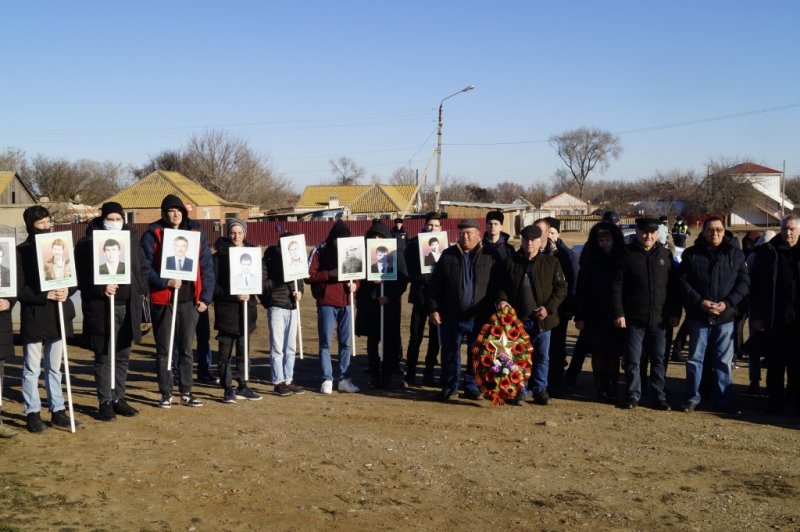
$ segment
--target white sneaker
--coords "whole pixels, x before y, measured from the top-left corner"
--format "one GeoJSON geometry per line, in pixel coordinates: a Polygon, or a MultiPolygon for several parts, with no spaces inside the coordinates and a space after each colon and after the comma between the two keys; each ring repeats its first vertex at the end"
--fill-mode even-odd
{"type": "Polygon", "coordinates": [[[353,383],[350,379],[343,379],[339,381],[338,391],[341,392],[352,393],[356,393],[360,391],[360,388],[353,383]]]}
{"type": "Polygon", "coordinates": [[[325,394],[332,394],[333,388],[333,383],[331,380],[327,380],[322,383],[322,385],[320,391],[320,393],[325,394]]]}

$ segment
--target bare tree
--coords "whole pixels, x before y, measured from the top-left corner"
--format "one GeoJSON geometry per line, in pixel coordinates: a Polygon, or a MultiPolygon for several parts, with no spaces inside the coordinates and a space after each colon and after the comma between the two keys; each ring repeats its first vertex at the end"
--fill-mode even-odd
{"type": "Polygon", "coordinates": [[[127,177],[122,164],[110,161],[101,162],[85,159],[74,162],[58,158],[49,158],[40,154],[31,161],[29,177],[32,189],[40,196],[45,196],[54,202],[64,202],[68,201],[93,205],[98,203],[116,193],[125,181],[127,177]]]}
{"type": "Polygon", "coordinates": [[[364,167],[357,165],[355,161],[348,157],[341,157],[336,160],[329,160],[331,172],[334,179],[334,183],[340,185],[350,185],[357,184],[360,179],[365,175],[366,171],[364,167]]]}
{"type": "Polygon", "coordinates": [[[683,171],[678,169],[673,170],[664,172],[658,171],[652,181],[651,188],[657,197],[653,198],[664,202],[664,210],[660,214],[665,214],[674,211],[674,207],[677,202],[683,202],[685,209],[691,199],[698,197],[700,182],[694,170],[683,171]]]}
{"type": "Polygon", "coordinates": [[[550,143],[566,166],[578,188],[578,196],[584,200],[584,188],[587,180],[592,171],[598,168],[601,172],[609,167],[610,159],[617,159],[622,152],[618,137],[607,131],[594,128],[590,129],[586,127],[550,136],[550,143]]]}
{"type": "MultiPolygon", "coordinates": [[[[179,167],[185,175],[209,190],[228,200],[246,203],[255,203],[269,209],[287,206],[295,196],[293,188],[289,181],[275,174],[271,168],[268,159],[254,152],[244,139],[231,136],[228,132],[222,131],[207,130],[200,134],[191,136],[181,155],[179,167]]],[[[175,160],[170,152],[161,152],[167,155],[161,163],[171,163],[175,160]]]]}
{"type": "Polygon", "coordinates": [[[415,169],[408,167],[400,167],[395,170],[390,179],[390,183],[396,185],[417,185],[417,172],[415,169]]]}
{"type": "Polygon", "coordinates": [[[0,171],[13,171],[21,175],[27,171],[28,169],[27,157],[24,151],[17,148],[9,147],[0,153],[0,171]]]}
{"type": "Polygon", "coordinates": [[[534,205],[538,205],[544,202],[549,197],[548,188],[545,183],[538,182],[530,184],[525,191],[524,196],[528,201],[534,205]]]}
{"type": "Polygon", "coordinates": [[[493,196],[498,203],[510,203],[519,198],[524,198],[526,195],[526,189],[521,184],[510,181],[503,181],[496,185],[493,192],[493,196]]]}
{"type": "Polygon", "coordinates": [[[139,168],[134,168],[131,170],[133,174],[137,179],[141,179],[149,175],[153,172],[157,170],[174,171],[184,173],[183,166],[183,154],[178,150],[166,149],[153,156],[149,156],[150,160],[143,166],[139,168]]]}
{"type": "Polygon", "coordinates": [[[797,203],[800,198],[800,175],[796,175],[786,179],[785,186],[785,191],[786,195],[793,203],[797,203]]]}
{"type": "Polygon", "coordinates": [[[699,189],[704,195],[698,194],[698,200],[702,201],[705,207],[705,212],[729,216],[735,207],[750,203],[752,203],[754,196],[753,185],[758,183],[757,179],[752,175],[734,169],[743,160],[726,157],[718,157],[707,160],[707,175],[702,181],[699,189]]]}

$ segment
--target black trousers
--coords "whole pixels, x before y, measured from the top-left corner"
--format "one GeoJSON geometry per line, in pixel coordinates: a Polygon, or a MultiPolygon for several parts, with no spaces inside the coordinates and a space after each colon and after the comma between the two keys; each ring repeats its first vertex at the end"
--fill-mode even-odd
{"type": "Polygon", "coordinates": [[[426,323],[428,323],[428,344],[425,359],[425,374],[432,376],[435,368],[440,347],[437,326],[429,320],[426,307],[422,304],[414,304],[412,308],[412,313],[410,319],[410,334],[409,343],[406,356],[407,360],[407,378],[414,378],[416,373],[416,368],[418,364],[420,347],[422,342],[426,323]]]}
{"type": "Polygon", "coordinates": [[[397,366],[401,352],[400,321],[401,306],[399,301],[393,301],[384,306],[383,356],[383,360],[381,363],[379,349],[380,339],[380,318],[371,324],[367,336],[367,349],[372,385],[378,387],[385,387],[390,385],[392,376],[397,366]]]}
{"type": "MultiPolygon", "coordinates": [[[[199,313],[197,312],[194,302],[177,303],[177,310],[174,343],[179,361],[180,381],[180,390],[182,394],[191,393],[193,381],[193,360],[192,345],[199,313]]],[[[167,361],[173,311],[173,306],[171,302],[169,305],[152,305],[153,332],[156,342],[157,375],[159,390],[162,395],[171,395],[173,387],[172,371],[167,366],[167,361]]]]}
{"type": "MultiPolygon", "coordinates": [[[[115,305],[114,317],[115,347],[114,382],[115,388],[111,389],[112,372],[110,350],[110,335],[89,335],[89,346],[94,355],[95,382],[99,403],[114,401],[124,398],[125,394],[132,340],[131,323],[131,318],[126,305],[115,305]]],[[[108,324],[110,316],[105,320],[108,324]]]]}
{"type": "Polygon", "coordinates": [[[244,336],[240,335],[236,336],[225,333],[219,333],[217,337],[218,343],[218,365],[221,385],[225,388],[231,388],[234,377],[241,386],[246,384],[244,377],[244,336]]]}
{"type": "Polygon", "coordinates": [[[794,323],[775,328],[769,332],[770,340],[770,345],[767,368],[766,387],[770,406],[777,409],[783,407],[787,400],[794,403],[800,414],[800,395],[798,388],[800,384],[800,355],[797,351],[797,332],[800,324],[794,323]]]}
{"type": "Polygon", "coordinates": [[[567,353],[566,349],[567,329],[571,315],[559,313],[559,324],[551,331],[549,355],[548,382],[548,388],[553,392],[558,392],[561,390],[567,365],[566,360],[567,353]]]}

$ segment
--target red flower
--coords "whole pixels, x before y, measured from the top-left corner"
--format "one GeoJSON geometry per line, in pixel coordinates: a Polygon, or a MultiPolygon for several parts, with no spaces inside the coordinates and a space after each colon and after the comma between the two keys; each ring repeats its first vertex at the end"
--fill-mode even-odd
{"type": "Polygon", "coordinates": [[[483,345],[484,349],[489,352],[493,354],[496,350],[496,347],[491,343],[487,340],[483,345]]]}
{"type": "Polygon", "coordinates": [[[509,340],[516,340],[519,336],[520,334],[518,329],[514,328],[512,328],[506,332],[506,335],[509,340]]]}
{"type": "Polygon", "coordinates": [[[516,343],[512,348],[512,350],[513,354],[518,355],[522,355],[525,351],[525,347],[523,343],[516,343]]]}
{"type": "Polygon", "coordinates": [[[514,316],[510,314],[506,313],[505,313],[501,315],[500,320],[503,325],[511,325],[514,321],[514,316]]]}
{"type": "Polygon", "coordinates": [[[490,332],[491,336],[495,337],[499,337],[503,334],[503,330],[501,327],[494,325],[496,326],[492,326],[490,332]]]}
{"type": "Polygon", "coordinates": [[[508,389],[511,384],[511,382],[508,377],[503,377],[499,382],[499,386],[502,391],[508,391],[508,389]]]}
{"type": "Polygon", "coordinates": [[[489,367],[493,366],[493,362],[494,358],[492,355],[486,354],[481,359],[481,365],[488,368],[489,367]]]}
{"type": "Polygon", "coordinates": [[[514,371],[509,374],[509,378],[512,383],[517,384],[521,382],[522,378],[522,377],[519,371],[514,371]]]}

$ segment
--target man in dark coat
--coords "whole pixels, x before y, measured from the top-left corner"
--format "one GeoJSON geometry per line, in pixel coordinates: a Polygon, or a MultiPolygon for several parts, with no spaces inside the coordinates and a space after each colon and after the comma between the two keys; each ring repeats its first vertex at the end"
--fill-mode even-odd
{"type": "MultiPolygon", "coordinates": [[[[419,353],[424,333],[426,323],[428,323],[428,342],[425,359],[425,368],[423,372],[423,386],[435,387],[434,372],[439,350],[439,336],[437,326],[430,321],[425,303],[425,293],[431,277],[430,273],[421,274],[419,240],[428,238],[425,233],[441,231],[441,222],[439,212],[429,212],[425,218],[425,225],[422,233],[408,241],[405,253],[405,262],[408,269],[410,284],[408,302],[412,304],[412,310],[410,321],[409,342],[406,354],[407,367],[405,381],[408,386],[416,386],[416,370],[419,358],[419,353]]],[[[435,266],[436,262],[433,253],[429,253],[424,257],[426,266],[435,266]]]]}
{"type": "Polygon", "coordinates": [[[784,377],[788,373],[788,388],[794,395],[795,406],[800,414],[800,357],[797,350],[798,336],[800,329],[800,253],[800,217],[791,213],[782,219],[780,233],[764,245],[757,247],[751,278],[751,323],[754,331],[764,333],[768,348],[767,393],[769,397],[769,409],[774,412],[782,412],[787,398],[784,386],[784,377]]]}
{"type": "MultiPolygon", "coordinates": [[[[532,393],[534,402],[541,405],[550,404],[550,397],[547,389],[550,359],[550,342],[552,329],[558,325],[559,319],[558,309],[567,294],[567,285],[559,262],[555,257],[539,253],[543,236],[540,226],[530,224],[521,231],[522,242],[519,250],[504,262],[498,279],[497,306],[501,308],[510,304],[516,311],[531,338],[534,350],[532,375],[527,385],[527,390],[532,393]]],[[[521,405],[527,395],[517,396],[515,403],[521,405]]]]}
{"type": "Polygon", "coordinates": [[[28,234],[28,238],[17,247],[18,298],[21,304],[20,318],[21,322],[20,333],[23,345],[23,366],[22,389],[28,431],[35,433],[42,432],[45,428],[40,416],[41,404],[38,388],[38,379],[43,365],[46,375],[46,390],[52,425],[66,428],[71,426],[71,421],[66,412],[61,386],[61,366],[63,350],[58,304],[62,304],[66,336],[72,336],[72,320],[76,314],[70,296],[76,288],[60,288],[44,292],[41,289],[35,238],[36,234],[50,233],[52,224],[49,210],[38,205],[25,209],[23,216],[28,234]]]}
{"type": "Polygon", "coordinates": [[[482,245],[493,250],[500,260],[504,260],[513,254],[515,251],[514,247],[509,243],[510,235],[503,231],[504,215],[501,211],[493,210],[486,213],[486,230],[483,236],[483,240],[482,245]]]}
{"type": "MultiPolygon", "coordinates": [[[[99,217],[90,222],[85,236],[76,244],[75,253],[77,266],[78,286],[81,291],[83,318],[83,332],[87,344],[94,354],[95,381],[99,404],[98,420],[111,421],[118,415],[129,417],[136,415],[138,411],[127,403],[125,396],[131,345],[141,340],[142,298],[148,291],[147,279],[150,267],[144,258],[138,236],[133,228],[124,223],[124,211],[119,203],[109,202],[102,205],[99,217]],[[94,285],[94,242],[93,235],[95,230],[125,230],[130,233],[131,277],[129,285],[112,284],[94,285]],[[109,349],[110,333],[110,298],[113,294],[114,300],[115,361],[113,378],[115,387],[111,389],[112,372],[109,349]]],[[[120,243],[113,241],[119,251],[120,243]]]]}
{"type": "Polygon", "coordinates": [[[726,411],[729,407],[732,380],[731,369],[734,352],[733,346],[734,322],[738,305],[747,296],[749,280],[744,253],[730,242],[732,238],[725,235],[725,227],[721,218],[711,217],[705,220],[702,231],[695,244],[684,251],[678,270],[678,278],[684,305],[690,341],[686,372],[687,393],[681,409],[686,412],[692,412],[700,401],[700,385],[704,360],[707,352],[713,359],[713,381],[716,407],[726,411]]]}
{"type": "Polygon", "coordinates": [[[263,397],[250,388],[244,372],[245,353],[244,336],[246,325],[248,334],[255,332],[258,313],[255,296],[249,294],[231,295],[230,247],[245,247],[252,248],[252,253],[260,259],[260,249],[246,241],[247,223],[234,218],[227,223],[227,236],[219,238],[214,245],[216,252],[213,257],[216,284],[214,292],[215,318],[214,327],[218,332],[218,362],[221,385],[224,391],[223,403],[235,403],[236,399],[251,400],[259,400],[263,397]],[[247,324],[244,323],[243,305],[247,305],[247,324]],[[238,366],[238,372],[233,372],[234,361],[238,366]],[[238,383],[237,388],[232,385],[235,377],[238,383]]]}
{"type": "Polygon", "coordinates": [[[612,300],[614,307],[615,326],[626,330],[624,360],[627,395],[621,406],[628,409],[636,408],[641,398],[641,384],[640,365],[643,351],[651,363],[650,385],[653,408],[659,410],[671,410],[666,398],[665,381],[665,349],[667,324],[674,327],[678,324],[680,313],[680,300],[678,296],[672,254],[667,248],[658,242],[659,219],[640,218],[636,220],[637,240],[627,245],[612,285],[612,300]]]}
{"type": "MultiPolygon", "coordinates": [[[[462,220],[458,225],[459,236],[457,244],[444,251],[433,272],[427,295],[427,303],[430,319],[441,328],[442,370],[440,382],[442,389],[438,399],[446,401],[457,398],[461,371],[461,343],[466,340],[469,347],[473,344],[480,329],[494,310],[492,275],[501,273],[497,270],[498,257],[492,248],[482,245],[478,223],[474,220],[462,220]]],[[[476,400],[481,398],[471,366],[471,348],[467,357],[467,367],[464,377],[464,387],[465,397],[476,400]]]]}
{"type": "Polygon", "coordinates": [[[161,219],[151,224],[142,239],[142,246],[146,259],[151,265],[149,280],[151,298],[153,329],[156,342],[157,373],[161,408],[170,408],[172,403],[173,378],[172,369],[167,367],[170,334],[173,312],[177,312],[174,340],[179,363],[181,402],[184,406],[197,407],[204,404],[192,394],[193,376],[193,362],[192,345],[199,314],[207,311],[208,306],[213,300],[215,281],[212,255],[204,232],[198,223],[189,219],[185,205],[177,196],[170,194],[163,199],[161,207],[161,219]],[[200,232],[199,267],[194,281],[161,278],[159,272],[164,245],[164,231],[168,228],[200,232]],[[174,290],[178,291],[177,306],[173,308],[174,290]]]}

